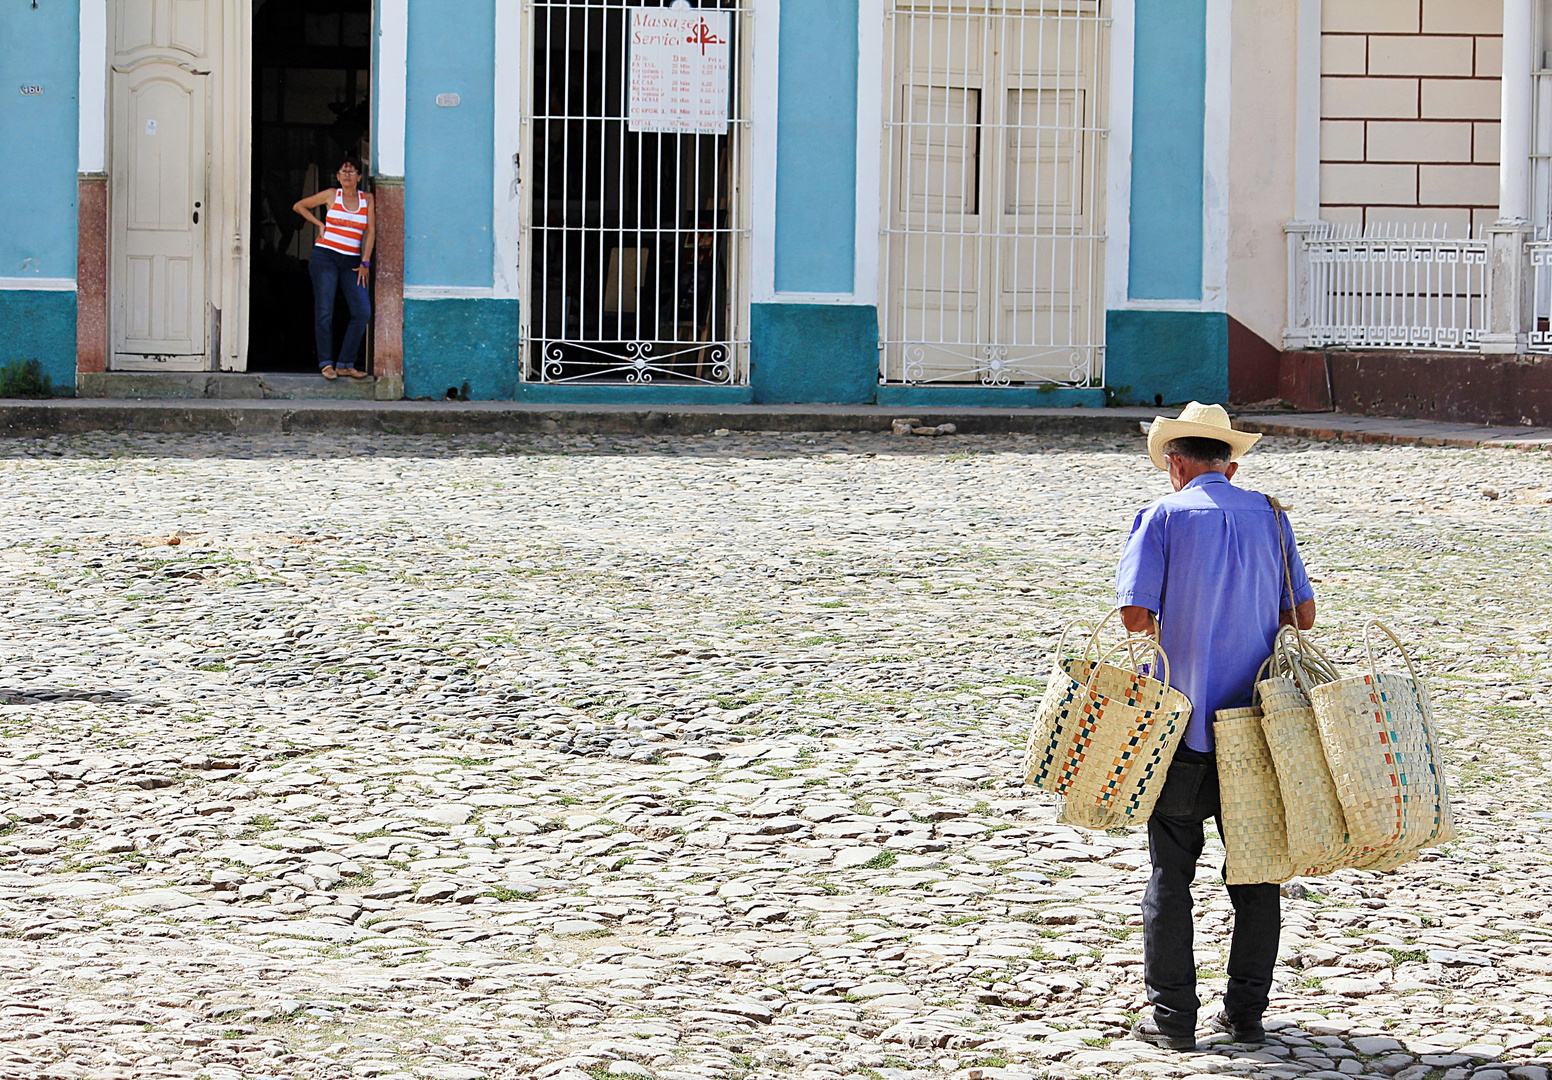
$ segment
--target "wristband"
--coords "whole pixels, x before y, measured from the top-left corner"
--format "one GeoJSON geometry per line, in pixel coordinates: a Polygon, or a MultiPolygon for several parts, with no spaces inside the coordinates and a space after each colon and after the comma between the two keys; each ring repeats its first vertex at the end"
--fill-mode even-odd
{"type": "Polygon", "coordinates": [[[360,265],[364,267],[369,267],[373,264],[368,260],[361,260],[360,265]]]}

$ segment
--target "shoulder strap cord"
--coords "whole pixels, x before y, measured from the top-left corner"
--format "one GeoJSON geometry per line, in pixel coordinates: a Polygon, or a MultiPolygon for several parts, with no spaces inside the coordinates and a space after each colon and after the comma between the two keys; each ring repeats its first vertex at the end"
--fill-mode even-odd
{"type": "MultiPolygon", "coordinates": [[[[1286,510],[1276,499],[1270,496],[1265,496],[1274,515],[1274,524],[1277,529],[1280,549],[1284,571],[1284,579],[1287,589],[1288,597],[1294,613],[1291,625],[1302,653],[1304,647],[1302,634],[1298,625],[1297,610],[1291,576],[1291,568],[1283,528],[1284,523],[1288,521],[1286,510]]],[[[1282,610],[1279,602],[1279,623],[1282,610]]],[[[1289,527],[1291,531],[1291,521],[1289,527]]]]}

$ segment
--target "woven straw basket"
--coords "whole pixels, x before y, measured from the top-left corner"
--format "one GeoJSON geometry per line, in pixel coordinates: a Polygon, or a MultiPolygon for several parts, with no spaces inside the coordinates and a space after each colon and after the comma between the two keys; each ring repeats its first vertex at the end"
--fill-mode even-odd
{"type": "Polygon", "coordinates": [[[1314,711],[1291,677],[1282,676],[1261,680],[1257,685],[1263,717],[1262,728],[1274,765],[1286,814],[1287,840],[1290,857],[1297,863],[1315,865],[1341,858],[1348,845],[1347,825],[1321,742],[1314,711]]]}
{"type": "Polygon", "coordinates": [[[1225,882],[1231,885],[1284,882],[1294,876],[1295,868],[1289,855],[1284,806],[1274,762],[1262,729],[1262,709],[1241,708],[1217,711],[1213,727],[1220,791],[1220,821],[1226,853],[1225,882]]]}
{"type": "Polygon", "coordinates": [[[1311,697],[1322,744],[1352,844],[1378,851],[1399,852],[1445,843],[1456,837],[1429,696],[1398,639],[1380,623],[1372,622],[1364,629],[1370,672],[1312,687],[1311,697]],[[1377,628],[1400,648],[1409,673],[1379,672],[1375,666],[1373,633],[1377,628]]]}
{"type": "Polygon", "coordinates": [[[1063,657],[1066,630],[1058,643],[1054,668],[1034,720],[1023,764],[1025,783],[1064,797],[1060,821],[1094,830],[1142,824],[1150,817],[1192,707],[1183,693],[1168,686],[1168,658],[1151,638],[1131,637],[1091,659],[1098,648],[1099,629],[1094,630],[1083,657],[1063,657]],[[1138,672],[1138,651],[1155,656],[1163,678],[1138,672]],[[1108,662],[1125,650],[1134,666],[1130,669],[1108,662]]]}
{"type": "Polygon", "coordinates": [[[1375,849],[1352,843],[1320,738],[1314,711],[1291,677],[1281,676],[1260,681],[1256,686],[1263,710],[1262,728],[1274,762],[1284,807],[1289,855],[1301,877],[1320,877],[1342,868],[1369,869],[1391,869],[1416,857],[1416,850],[1375,849]]]}

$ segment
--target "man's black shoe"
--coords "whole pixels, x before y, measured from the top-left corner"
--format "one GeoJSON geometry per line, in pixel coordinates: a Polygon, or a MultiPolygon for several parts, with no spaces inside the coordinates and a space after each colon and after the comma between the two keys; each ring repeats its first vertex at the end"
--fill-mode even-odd
{"type": "Polygon", "coordinates": [[[1181,1051],[1194,1050],[1198,1044],[1194,1034],[1172,1035],[1161,1031],[1152,1018],[1139,1021],[1131,1028],[1131,1037],[1136,1040],[1154,1045],[1165,1049],[1181,1051]]]}
{"type": "Polygon", "coordinates": [[[1229,1034],[1236,1044],[1257,1045],[1266,1043],[1266,1032],[1259,1020],[1248,1024],[1233,1024],[1224,1014],[1219,1014],[1211,1020],[1209,1026],[1212,1031],[1229,1034]]]}

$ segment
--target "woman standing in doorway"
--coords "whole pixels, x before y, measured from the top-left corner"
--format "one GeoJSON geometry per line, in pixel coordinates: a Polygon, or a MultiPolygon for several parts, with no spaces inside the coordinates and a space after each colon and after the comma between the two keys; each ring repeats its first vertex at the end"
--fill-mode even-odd
{"type": "Polygon", "coordinates": [[[337,170],[338,189],[326,189],[295,203],[293,209],[321,231],[308,261],[314,296],[315,337],[319,367],[324,378],[333,380],[341,373],[353,378],[365,378],[368,374],[355,366],[371,313],[366,287],[375,239],[375,222],[371,197],[359,190],[361,166],[354,157],[345,157],[337,170]],[[351,317],[337,359],[333,353],[333,314],[337,290],[343,290],[351,317]],[[324,221],[319,221],[311,210],[328,203],[324,221]]]}

